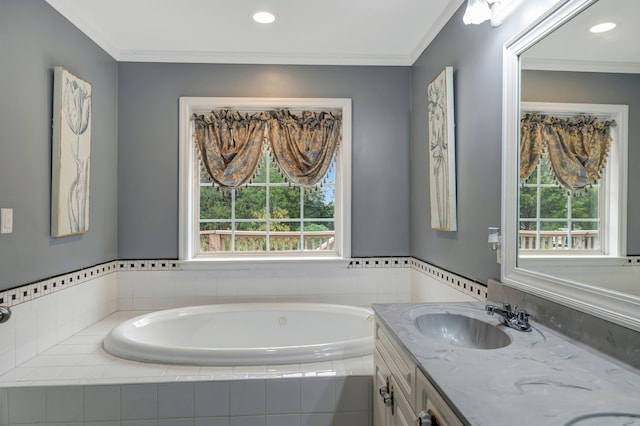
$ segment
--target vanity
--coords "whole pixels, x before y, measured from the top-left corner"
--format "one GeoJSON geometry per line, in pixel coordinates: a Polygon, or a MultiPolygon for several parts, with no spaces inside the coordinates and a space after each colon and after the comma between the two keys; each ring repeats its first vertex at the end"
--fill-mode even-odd
{"type": "Polygon", "coordinates": [[[533,321],[531,331],[519,331],[502,325],[499,317],[488,315],[484,303],[401,303],[397,304],[375,304],[376,324],[375,331],[374,426],[401,425],[566,425],[640,425],[640,371],[599,354],[533,321]]]}

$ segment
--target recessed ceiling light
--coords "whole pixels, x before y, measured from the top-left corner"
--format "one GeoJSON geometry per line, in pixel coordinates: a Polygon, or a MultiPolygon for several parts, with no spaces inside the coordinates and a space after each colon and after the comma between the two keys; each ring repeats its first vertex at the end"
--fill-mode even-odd
{"type": "Polygon", "coordinates": [[[606,22],[604,23],[598,24],[590,28],[589,31],[593,33],[600,33],[609,31],[615,28],[617,24],[610,22],[606,22]]]}
{"type": "Polygon", "coordinates": [[[276,14],[273,13],[268,11],[256,11],[251,14],[252,19],[256,22],[263,24],[266,24],[273,23],[277,18],[276,14]]]}

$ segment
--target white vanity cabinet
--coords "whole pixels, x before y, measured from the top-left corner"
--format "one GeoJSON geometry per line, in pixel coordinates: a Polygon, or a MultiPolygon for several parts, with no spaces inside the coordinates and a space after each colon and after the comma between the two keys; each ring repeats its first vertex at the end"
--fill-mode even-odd
{"type": "Polygon", "coordinates": [[[412,357],[397,344],[387,329],[380,322],[376,322],[375,331],[375,342],[374,361],[375,365],[373,414],[374,426],[402,426],[407,425],[430,426],[458,426],[464,425],[458,418],[422,372],[417,366],[412,357]]]}

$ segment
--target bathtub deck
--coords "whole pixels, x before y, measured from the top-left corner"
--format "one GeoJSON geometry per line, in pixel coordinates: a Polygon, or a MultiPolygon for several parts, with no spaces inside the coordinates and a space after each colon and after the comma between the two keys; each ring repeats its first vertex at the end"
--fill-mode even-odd
{"type": "Polygon", "coordinates": [[[297,377],[372,376],[374,370],[373,355],[333,361],[300,364],[224,367],[200,367],[144,363],[117,358],[105,352],[102,347],[102,339],[113,327],[123,321],[144,313],[140,311],[121,311],[111,315],[53,347],[0,376],[0,387],[47,386],[148,383],[256,379],[297,377]]]}

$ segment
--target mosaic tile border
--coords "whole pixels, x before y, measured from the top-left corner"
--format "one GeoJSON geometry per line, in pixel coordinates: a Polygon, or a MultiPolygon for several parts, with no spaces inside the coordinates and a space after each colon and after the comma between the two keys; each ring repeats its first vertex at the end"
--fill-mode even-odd
{"type": "Polygon", "coordinates": [[[0,291],[0,304],[11,307],[40,298],[49,294],[57,292],[112,273],[116,272],[116,261],[110,261],[82,269],[52,277],[3,291],[0,291]]]}
{"type": "Polygon", "coordinates": [[[179,261],[174,259],[142,260],[129,260],[125,259],[116,261],[117,271],[158,271],[181,270],[181,266],[179,261]]]}
{"type": "Polygon", "coordinates": [[[413,269],[428,275],[448,286],[464,293],[480,301],[487,301],[487,285],[461,276],[446,270],[439,268],[428,263],[414,258],[411,258],[410,264],[413,269]]]}
{"type": "MultiPolygon", "coordinates": [[[[181,270],[180,261],[173,259],[129,260],[125,259],[111,261],[45,279],[0,292],[0,305],[5,305],[11,307],[75,286],[95,278],[120,271],[160,271],[181,270]]],[[[411,257],[372,257],[370,258],[354,258],[349,261],[348,268],[411,268],[428,275],[447,285],[479,300],[486,300],[487,296],[486,285],[466,278],[411,257]]]]}
{"type": "Polygon", "coordinates": [[[355,258],[351,259],[349,263],[348,268],[362,268],[381,267],[404,268],[411,267],[410,265],[411,257],[372,257],[370,258],[355,258]]]}

